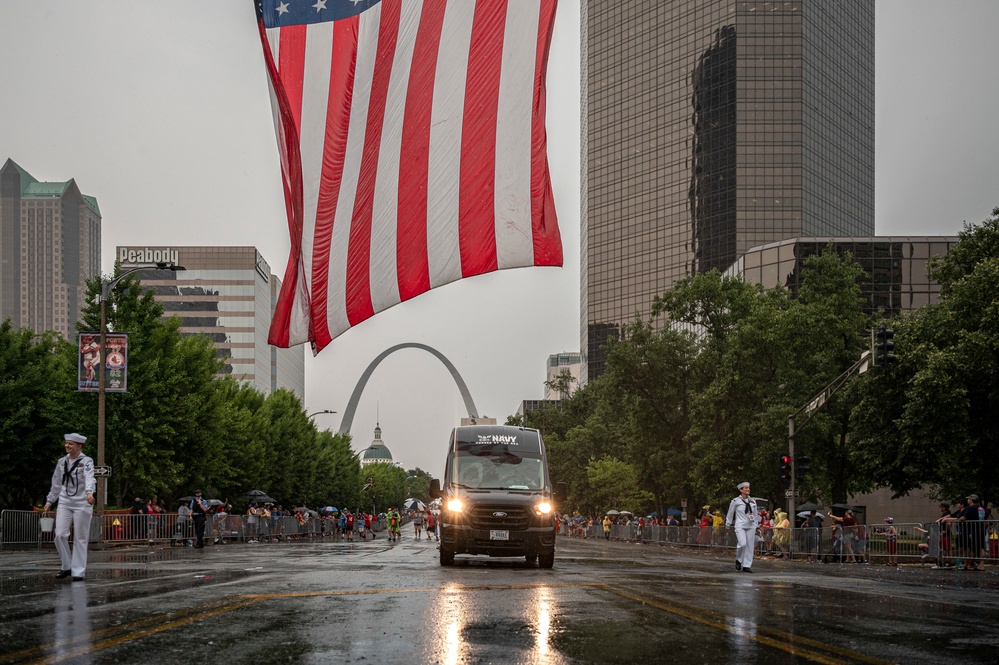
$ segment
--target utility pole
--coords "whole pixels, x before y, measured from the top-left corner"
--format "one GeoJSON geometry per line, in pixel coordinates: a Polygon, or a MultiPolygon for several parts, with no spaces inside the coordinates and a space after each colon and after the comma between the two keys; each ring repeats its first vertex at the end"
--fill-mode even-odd
{"type": "MultiPolygon", "coordinates": [[[[141,270],[161,270],[182,271],[186,269],[171,262],[159,262],[134,265],[123,271],[114,279],[105,282],[102,277],[100,301],[100,324],[98,378],[97,465],[102,468],[105,464],[106,383],[107,303],[111,292],[123,279],[141,270]]],[[[98,499],[95,512],[99,525],[97,542],[99,546],[103,541],[103,520],[104,508],[107,502],[107,479],[104,475],[97,477],[97,493],[98,499]]]]}
{"type": "Polygon", "coordinates": [[[866,371],[872,352],[868,350],[862,353],[860,359],[826,386],[807,403],[788,418],[788,453],[791,459],[790,490],[788,500],[788,511],[789,519],[793,520],[795,516],[794,510],[796,495],[796,470],[795,437],[797,431],[805,427],[815,414],[825,405],[835,392],[839,390],[854,373],[861,373],[866,371]],[[803,413],[807,416],[800,425],[796,425],[796,418],[803,413]]]}

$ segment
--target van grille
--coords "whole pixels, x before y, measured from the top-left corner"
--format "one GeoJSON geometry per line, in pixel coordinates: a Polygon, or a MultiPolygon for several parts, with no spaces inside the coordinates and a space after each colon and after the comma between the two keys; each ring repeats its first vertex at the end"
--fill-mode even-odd
{"type": "Polygon", "coordinates": [[[469,514],[470,522],[469,526],[475,529],[494,529],[515,531],[526,530],[530,525],[531,515],[527,508],[522,506],[511,506],[480,504],[472,507],[469,514]]]}

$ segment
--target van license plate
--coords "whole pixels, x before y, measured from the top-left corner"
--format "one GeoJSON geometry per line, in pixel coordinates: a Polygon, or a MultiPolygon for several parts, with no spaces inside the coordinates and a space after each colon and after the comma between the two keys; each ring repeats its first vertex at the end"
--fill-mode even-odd
{"type": "Polygon", "coordinates": [[[509,530],[490,530],[490,540],[509,540],[509,530]]]}

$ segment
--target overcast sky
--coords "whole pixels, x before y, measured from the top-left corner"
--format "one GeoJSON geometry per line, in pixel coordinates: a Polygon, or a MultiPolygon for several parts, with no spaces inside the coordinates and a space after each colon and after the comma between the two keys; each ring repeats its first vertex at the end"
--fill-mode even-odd
{"type": "MultiPolygon", "coordinates": [[[[75,179],[84,193],[96,197],[103,215],[103,270],[111,272],[117,245],[255,245],[282,279],[289,248],[276,147],[261,50],[250,0],[175,0],[171,2],[32,0],[0,3],[0,91],[0,162],[10,157],[43,182],[75,179]]],[[[455,364],[471,391],[480,414],[505,419],[523,399],[542,398],[545,361],[551,353],[579,350],[579,3],[560,0],[549,70],[549,157],[565,254],[565,268],[507,270],[445,286],[380,314],[347,332],[306,365],[307,409],[343,411],[361,372],[381,351],[401,342],[419,342],[437,348],[455,364]]],[[[997,179],[999,80],[994,71],[994,31],[999,22],[999,2],[988,0],[878,0],[876,7],[876,231],[883,235],[956,235],[964,221],[981,222],[999,202],[997,179]]],[[[378,415],[386,442],[397,461],[441,475],[447,434],[465,410],[447,370],[428,353],[410,348],[387,357],[369,381],[352,426],[356,450],[369,445],[378,415]]],[[[340,414],[316,416],[317,426],[337,430],[340,414]]]]}

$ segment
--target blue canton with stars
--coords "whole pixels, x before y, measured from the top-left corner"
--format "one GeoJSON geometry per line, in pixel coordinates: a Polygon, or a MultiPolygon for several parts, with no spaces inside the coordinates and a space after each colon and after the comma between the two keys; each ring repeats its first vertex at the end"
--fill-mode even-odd
{"type": "Polygon", "coordinates": [[[257,13],[263,20],[266,28],[273,28],[333,21],[358,15],[382,0],[259,0],[256,4],[257,13]]]}

